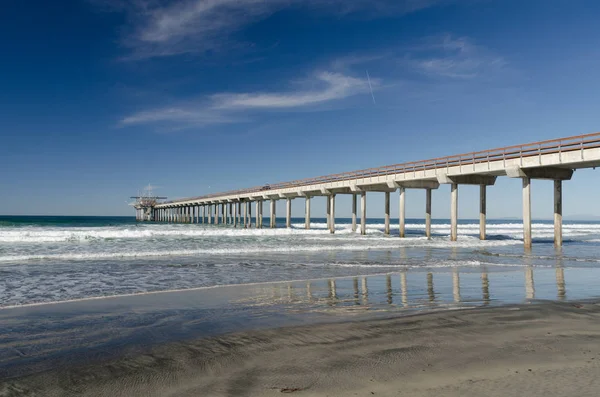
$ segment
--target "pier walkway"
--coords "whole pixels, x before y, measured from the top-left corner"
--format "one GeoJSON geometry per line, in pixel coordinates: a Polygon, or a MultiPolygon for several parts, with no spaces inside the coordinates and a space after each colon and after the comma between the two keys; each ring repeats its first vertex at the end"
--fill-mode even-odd
{"type": "Polygon", "coordinates": [[[362,234],[366,234],[366,201],[368,192],[385,192],[385,233],[390,234],[390,194],[399,190],[399,237],[405,237],[405,189],[422,189],[425,193],[426,236],[431,237],[431,194],[442,184],[451,184],[450,206],[451,210],[451,241],[457,240],[458,210],[458,189],[460,185],[480,185],[480,239],[486,239],[486,191],[488,186],[493,186],[498,176],[522,179],[524,243],[525,247],[531,247],[531,179],[553,180],[554,186],[554,200],[555,246],[562,246],[562,181],[571,179],[574,169],[600,166],[600,133],[588,134],[425,160],[405,163],[273,184],[158,203],[150,207],[136,206],[138,220],[165,222],[229,224],[235,227],[263,227],[263,204],[268,200],[270,204],[270,228],[276,227],[276,200],[286,200],[286,225],[291,228],[291,213],[292,199],[304,198],[306,228],[310,227],[311,198],[317,196],[327,196],[327,214],[328,226],[331,233],[335,232],[335,199],[338,194],[352,194],[352,229],[357,231],[357,202],[360,195],[360,229],[362,234]],[[255,207],[254,223],[252,219],[252,203],[255,207]]]}

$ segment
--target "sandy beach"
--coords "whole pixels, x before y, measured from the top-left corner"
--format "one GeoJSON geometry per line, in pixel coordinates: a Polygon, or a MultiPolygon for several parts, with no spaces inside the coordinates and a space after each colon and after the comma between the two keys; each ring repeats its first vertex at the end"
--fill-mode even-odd
{"type": "Polygon", "coordinates": [[[445,311],[407,316],[232,333],[222,336],[159,345],[144,353],[126,354],[120,358],[62,367],[20,378],[6,379],[0,383],[0,396],[274,396],[286,393],[302,396],[546,396],[596,396],[600,385],[600,302],[546,302],[545,303],[445,311]]]}

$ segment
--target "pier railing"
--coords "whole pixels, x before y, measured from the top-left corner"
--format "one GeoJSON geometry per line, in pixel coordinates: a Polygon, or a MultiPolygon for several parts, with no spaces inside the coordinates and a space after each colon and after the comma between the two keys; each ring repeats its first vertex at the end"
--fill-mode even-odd
{"type": "Polygon", "coordinates": [[[457,166],[472,165],[497,161],[527,158],[550,154],[570,152],[587,149],[600,148],[600,132],[589,134],[536,142],[456,155],[397,164],[329,175],[296,180],[231,191],[216,193],[195,197],[185,198],[164,202],[164,204],[210,199],[215,197],[230,196],[252,193],[303,186],[391,175],[412,172],[442,169],[457,166]]]}

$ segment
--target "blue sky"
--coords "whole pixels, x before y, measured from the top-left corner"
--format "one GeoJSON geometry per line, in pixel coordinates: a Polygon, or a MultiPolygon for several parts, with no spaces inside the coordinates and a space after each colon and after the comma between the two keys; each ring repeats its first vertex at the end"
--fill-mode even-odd
{"type": "MultiPolygon", "coordinates": [[[[66,0],[55,2],[37,0],[7,0],[0,15],[0,137],[0,212],[7,214],[55,214],[132,215],[125,200],[150,182],[160,194],[176,198],[540,140],[599,131],[600,37],[597,27],[600,10],[598,1],[424,0],[66,0]]],[[[564,213],[600,215],[598,174],[591,170],[579,170],[564,188],[564,213]]],[[[501,177],[488,193],[488,217],[520,216],[521,210],[520,181],[501,177]]],[[[533,182],[533,217],[546,219],[552,215],[551,182],[533,182]]],[[[460,187],[460,217],[475,217],[478,211],[476,187],[460,187]]],[[[433,194],[434,217],[449,217],[449,188],[443,187],[433,194]]],[[[424,205],[423,191],[408,192],[407,215],[421,218],[424,205]]],[[[369,195],[369,215],[383,215],[383,194],[369,195]]],[[[343,196],[336,207],[340,216],[349,215],[349,199],[343,196]]],[[[324,214],[325,201],[312,207],[315,217],[324,214]]],[[[293,215],[303,215],[302,202],[294,203],[293,215]]],[[[397,195],[392,208],[397,215],[397,195]]]]}

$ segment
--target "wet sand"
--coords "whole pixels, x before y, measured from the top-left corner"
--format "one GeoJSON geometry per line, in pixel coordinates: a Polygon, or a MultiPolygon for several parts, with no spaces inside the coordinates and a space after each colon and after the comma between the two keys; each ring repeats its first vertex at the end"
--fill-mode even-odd
{"type": "Polygon", "coordinates": [[[600,302],[543,302],[534,304],[455,310],[406,316],[246,331],[213,337],[160,344],[142,352],[125,352],[118,358],[92,360],[75,366],[64,365],[36,374],[0,381],[0,396],[273,396],[289,393],[300,396],[373,396],[597,396],[600,385],[600,302]]]}

